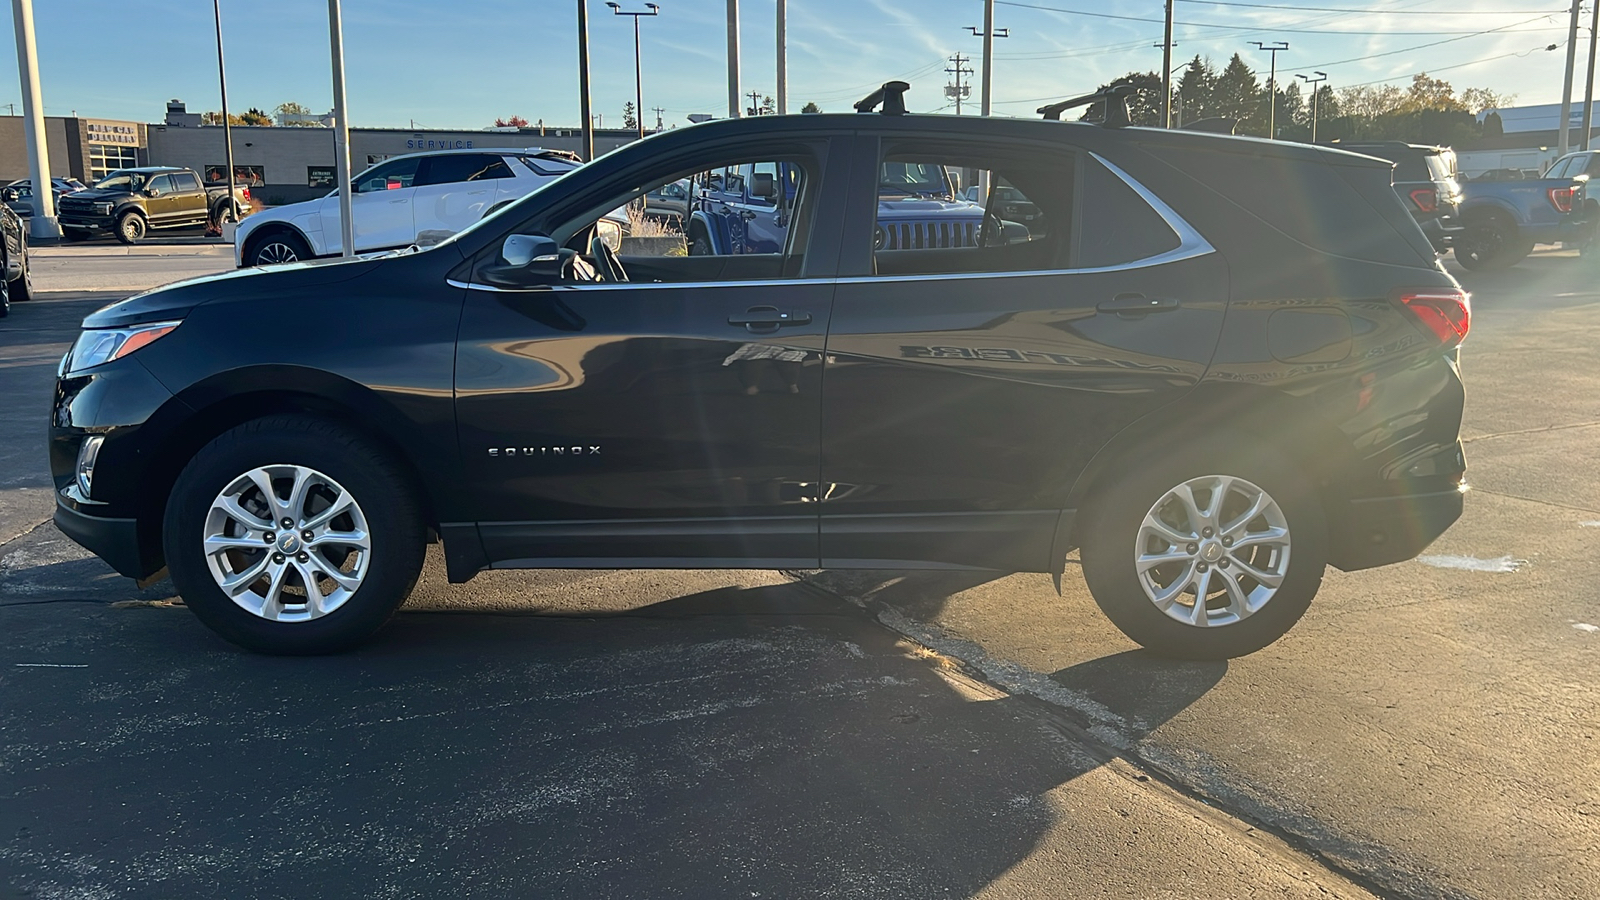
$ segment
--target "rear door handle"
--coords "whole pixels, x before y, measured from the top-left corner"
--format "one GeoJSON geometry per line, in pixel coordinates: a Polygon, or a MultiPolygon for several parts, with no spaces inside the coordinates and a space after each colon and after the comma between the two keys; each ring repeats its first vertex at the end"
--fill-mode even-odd
{"type": "Polygon", "coordinates": [[[781,327],[806,325],[812,322],[811,313],[801,310],[781,310],[772,306],[756,306],[748,309],[746,313],[730,316],[727,321],[731,325],[742,325],[753,333],[770,333],[781,327]]]}
{"type": "Polygon", "coordinates": [[[1176,310],[1181,306],[1178,300],[1170,298],[1150,297],[1140,293],[1121,293],[1114,296],[1112,300],[1106,301],[1097,305],[1096,310],[1103,313],[1113,313],[1125,318],[1137,318],[1148,314],[1176,310]]]}

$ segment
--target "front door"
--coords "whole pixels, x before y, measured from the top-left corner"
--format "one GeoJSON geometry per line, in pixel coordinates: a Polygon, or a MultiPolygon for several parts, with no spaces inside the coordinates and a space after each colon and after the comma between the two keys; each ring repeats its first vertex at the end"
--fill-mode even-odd
{"type": "MultiPolygon", "coordinates": [[[[498,244],[468,263],[457,279],[467,290],[457,357],[457,416],[462,453],[473,465],[472,502],[488,558],[498,564],[807,567],[817,564],[817,490],[824,345],[832,300],[833,246],[809,241],[809,224],[772,253],[732,256],[637,256],[625,238],[619,262],[627,280],[611,277],[594,241],[595,219],[685,175],[751,159],[727,156],[734,148],[712,148],[695,156],[650,160],[554,196],[511,233],[545,235],[579,254],[558,273],[519,274],[498,244]]],[[[780,146],[804,170],[800,205],[814,211],[828,190],[826,140],[780,146]]]]}
{"type": "Polygon", "coordinates": [[[449,153],[421,158],[413,201],[415,233],[431,230],[458,232],[478,221],[495,202],[500,178],[511,178],[511,172],[499,154],[449,153]]]}
{"type": "MultiPolygon", "coordinates": [[[[978,246],[872,247],[872,232],[854,227],[842,252],[844,270],[867,274],[840,279],[829,338],[824,382],[822,564],[826,567],[966,567],[1045,572],[1067,496],[1078,474],[1118,431],[1189,391],[1201,378],[1219,338],[1226,300],[1226,266],[1197,236],[1146,201],[1135,187],[1090,154],[1052,147],[1006,155],[996,148],[886,141],[871,165],[915,164],[987,170],[1009,193],[991,192],[978,246]],[[1028,223],[1009,218],[1006,208],[1030,211],[1028,223]]],[[[852,215],[870,223],[875,197],[852,195],[852,215]]]]}
{"type": "Polygon", "coordinates": [[[163,174],[152,177],[145,189],[147,194],[145,205],[147,218],[152,226],[164,225],[181,216],[181,207],[182,197],[176,192],[170,175],[163,174]]]}
{"type": "MultiPolygon", "coordinates": [[[[356,251],[360,252],[408,245],[415,240],[413,201],[419,158],[414,156],[389,160],[363,173],[354,180],[354,191],[351,199],[356,251]]],[[[336,254],[342,251],[342,238],[339,197],[334,194],[323,199],[319,208],[325,254],[336,254]]]]}

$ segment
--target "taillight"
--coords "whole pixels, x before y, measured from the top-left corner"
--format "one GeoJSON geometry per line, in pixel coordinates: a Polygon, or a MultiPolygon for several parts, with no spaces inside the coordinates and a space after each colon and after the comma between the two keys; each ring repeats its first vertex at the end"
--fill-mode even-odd
{"type": "Polygon", "coordinates": [[[1427,289],[1407,292],[1400,295],[1400,302],[1431,332],[1447,347],[1453,347],[1461,343],[1469,332],[1471,311],[1469,294],[1459,289],[1427,289]]]}
{"type": "Polygon", "coordinates": [[[251,198],[250,190],[248,186],[242,187],[242,198],[247,201],[251,198]]]}
{"type": "Polygon", "coordinates": [[[1575,188],[1569,187],[1552,188],[1548,190],[1549,201],[1559,212],[1566,214],[1572,212],[1575,188]]]}
{"type": "Polygon", "coordinates": [[[1422,212],[1433,212],[1437,208],[1438,198],[1436,190],[1431,188],[1420,188],[1411,191],[1409,196],[1422,212]]]}

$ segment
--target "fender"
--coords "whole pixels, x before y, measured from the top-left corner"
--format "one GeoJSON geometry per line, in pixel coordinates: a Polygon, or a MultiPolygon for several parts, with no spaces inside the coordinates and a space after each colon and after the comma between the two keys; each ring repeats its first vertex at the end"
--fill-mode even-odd
{"type": "Polygon", "coordinates": [[[1519,226],[1526,224],[1515,207],[1504,199],[1497,197],[1480,197],[1472,199],[1464,200],[1460,205],[1461,214],[1464,218],[1473,215],[1483,216],[1493,212],[1499,212],[1510,216],[1513,222],[1519,226]]]}
{"type": "Polygon", "coordinates": [[[723,223],[716,221],[718,217],[714,217],[702,210],[695,210],[690,216],[690,226],[687,230],[688,234],[693,234],[693,226],[697,223],[706,231],[708,238],[712,245],[714,254],[719,255],[726,255],[729,243],[723,223]]]}

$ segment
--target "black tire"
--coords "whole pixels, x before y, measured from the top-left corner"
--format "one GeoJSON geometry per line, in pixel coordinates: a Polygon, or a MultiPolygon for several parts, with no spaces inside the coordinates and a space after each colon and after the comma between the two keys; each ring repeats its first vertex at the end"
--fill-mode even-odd
{"type": "Polygon", "coordinates": [[[130,245],[137,243],[147,235],[148,224],[142,215],[134,211],[127,211],[118,217],[115,232],[117,239],[122,243],[130,245]]]}
{"type": "Polygon", "coordinates": [[[1499,215],[1490,215],[1469,222],[1463,234],[1457,238],[1453,250],[1456,261],[1466,269],[1474,271],[1492,271],[1506,268],[1526,257],[1533,247],[1532,242],[1521,238],[1514,223],[1499,215]]]}
{"type": "Polygon", "coordinates": [[[25,252],[23,260],[22,273],[9,284],[9,292],[12,300],[18,302],[25,302],[35,298],[35,292],[31,280],[31,268],[25,252]]]}
{"type": "Polygon", "coordinates": [[[252,236],[244,254],[244,265],[249,266],[259,266],[309,260],[315,257],[308,243],[297,234],[281,229],[274,229],[260,236],[252,236]],[[263,255],[272,256],[274,253],[279,256],[263,261],[263,255]],[[284,254],[293,255],[287,259],[284,254]]]}
{"type": "Polygon", "coordinates": [[[162,536],[169,573],[189,608],[208,626],[230,642],[255,652],[288,655],[335,653],[360,644],[379,630],[410,593],[423,563],[427,527],[410,480],[398,463],[363,438],[325,420],[289,415],[277,415],[248,422],[218,436],[195,455],[176,480],[167,505],[162,536]],[[213,501],[229,485],[254,468],[271,465],[300,465],[324,474],[347,490],[362,512],[371,544],[366,574],[343,604],[319,617],[296,622],[272,621],[237,605],[219,586],[201,549],[213,501]]]}
{"type": "Polygon", "coordinates": [[[77,229],[63,229],[65,240],[73,243],[87,241],[91,236],[88,232],[77,229]]]}
{"type": "Polygon", "coordinates": [[[10,283],[0,280],[0,318],[8,317],[10,311],[11,299],[10,283]]]}
{"type": "MultiPolygon", "coordinates": [[[[1129,465],[1089,502],[1077,533],[1083,536],[1081,558],[1088,587],[1100,608],[1125,635],[1158,655],[1187,659],[1225,659],[1245,655],[1266,647],[1288,632],[1305,612],[1319,588],[1328,555],[1325,514],[1308,478],[1267,448],[1249,449],[1216,442],[1198,452],[1170,452],[1129,465]],[[1289,530],[1288,565],[1278,589],[1262,607],[1230,624],[1203,627],[1178,621],[1162,611],[1145,591],[1134,563],[1138,549],[1144,518],[1168,492],[1192,480],[1212,475],[1235,476],[1263,489],[1277,503],[1289,530]]],[[[1226,592],[1213,596],[1206,614],[1221,617],[1226,592]]],[[[1243,578],[1236,566],[1225,577],[1243,578]]],[[[1221,575],[1223,568],[1216,563],[1211,578],[1221,575]]],[[[1193,596],[1192,591],[1184,591],[1179,603],[1193,596]]],[[[1214,591],[1224,589],[1213,579],[1214,591]]]]}

